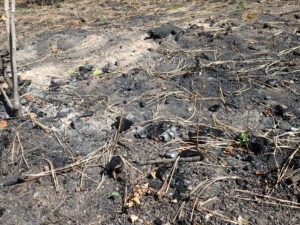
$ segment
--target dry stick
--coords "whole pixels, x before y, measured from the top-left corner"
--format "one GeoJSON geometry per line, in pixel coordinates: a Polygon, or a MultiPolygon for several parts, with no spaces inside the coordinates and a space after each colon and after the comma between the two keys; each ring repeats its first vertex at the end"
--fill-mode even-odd
{"type": "Polygon", "coordinates": [[[3,96],[9,108],[12,109],[13,106],[9,98],[6,93],[1,84],[0,85],[0,89],[1,93],[3,96]]]}
{"type": "Polygon", "coordinates": [[[180,157],[179,155],[176,159],[176,161],[175,161],[171,171],[173,171],[171,173],[167,187],[165,191],[165,193],[167,193],[169,189],[171,182],[173,176],[175,171],[178,164],[178,162],[180,158],[180,157]]]}
{"type": "MultiPolygon", "coordinates": [[[[155,164],[166,163],[171,163],[176,161],[177,159],[177,158],[175,159],[169,159],[153,160],[148,161],[146,162],[140,163],[138,164],[142,166],[145,165],[155,164]]],[[[180,158],[179,161],[182,162],[195,162],[203,160],[201,156],[196,156],[194,157],[180,158]]]]}
{"type": "Polygon", "coordinates": [[[217,181],[229,179],[241,179],[240,177],[236,176],[219,176],[221,177],[211,178],[210,178],[202,182],[198,185],[191,191],[189,195],[191,196],[193,194],[203,185],[206,184],[201,190],[199,194],[199,195],[210,185],[216,182],[217,181]]]}
{"type": "Polygon", "coordinates": [[[298,206],[293,206],[280,203],[276,202],[267,201],[263,201],[258,199],[251,199],[239,197],[240,198],[236,197],[237,198],[243,200],[247,201],[260,203],[273,205],[278,206],[288,207],[291,208],[296,209],[300,209],[300,207],[298,206]]]}
{"type": "MultiPolygon", "coordinates": [[[[204,190],[210,185],[217,181],[227,179],[240,179],[239,177],[235,176],[222,176],[224,177],[220,177],[214,178],[215,179],[210,178],[200,183],[195,189],[190,192],[190,196],[194,193],[203,185],[205,185],[201,190],[196,199],[197,202],[199,198],[199,197],[204,190]]],[[[192,221],[194,211],[195,211],[196,204],[193,204],[190,218],[190,221],[192,221]]],[[[220,216],[219,214],[218,216],[220,216]]]]}
{"type": "Polygon", "coordinates": [[[40,127],[46,132],[47,132],[47,133],[51,131],[52,129],[38,121],[32,113],[29,113],[29,116],[32,122],[36,125],[40,127]]]}
{"type": "Polygon", "coordinates": [[[105,179],[105,175],[103,174],[102,173],[101,180],[98,185],[95,191],[96,191],[100,188],[103,183],[105,179]]]}
{"type": "Polygon", "coordinates": [[[299,147],[295,149],[295,150],[291,155],[289,158],[288,163],[287,161],[281,170],[277,181],[278,182],[280,182],[282,180],[286,173],[288,169],[289,165],[297,152],[300,151],[300,145],[299,147]]]}
{"type": "Polygon", "coordinates": [[[238,189],[233,189],[233,190],[238,192],[245,193],[253,195],[264,198],[272,200],[283,203],[287,204],[291,204],[296,206],[299,207],[300,207],[300,203],[295,202],[287,200],[281,199],[266,195],[258,194],[251,191],[238,189]]]}
{"type": "Polygon", "coordinates": [[[65,147],[62,143],[57,134],[53,129],[52,131],[59,144],[64,150],[70,154],[70,156],[74,162],[75,159],[72,154],[71,150],[70,149],[65,147]]]}
{"type": "Polygon", "coordinates": [[[177,217],[180,219],[185,205],[187,203],[184,201],[179,208],[172,221],[172,224],[175,224],[177,217]]]}
{"type": "Polygon", "coordinates": [[[132,168],[139,173],[143,175],[145,175],[144,172],[143,172],[135,167],[125,159],[121,156],[120,156],[124,164],[127,165],[132,168]]]}
{"type": "Polygon", "coordinates": [[[69,164],[65,166],[55,169],[52,170],[54,171],[46,171],[35,174],[28,173],[24,173],[23,175],[32,179],[41,177],[50,175],[53,172],[59,172],[67,170],[76,166],[78,166],[86,163],[99,158],[102,157],[98,155],[98,151],[109,148],[111,146],[107,146],[107,142],[105,145],[98,149],[93,152],[90,153],[85,157],[80,160],[77,161],[71,164],[69,164]]]}
{"type": "Polygon", "coordinates": [[[200,206],[200,209],[207,212],[207,213],[211,214],[215,216],[217,216],[221,219],[226,222],[229,222],[235,224],[240,225],[241,223],[230,218],[219,213],[215,211],[209,210],[206,208],[202,206],[200,206]]]}
{"type": "Polygon", "coordinates": [[[178,161],[180,158],[180,156],[178,156],[175,161],[172,167],[172,168],[169,172],[166,179],[165,180],[162,186],[158,192],[157,191],[157,196],[161,199],[166,192],[167,194],[168,188],[169,190],[170,183],[176,167],[178,163],[178,161]]]}
{"type": "Polygon", "coordinates": [[[48,163],[50,167],[50,171],[52,176],[56,191],[58,192],[59,190],[59,186],[57,178],[55,174],[55,170],[53,165],[51,161],[45,158],[44,159],[47,163],[48,161],[48,163]]]}
{"type": "Polygon", "coordinates": [[[76,171],[80,173],[80,185],[79,186],[80,190],[84,190],[84,183],[83,178],[85,173],[86,165],[85,165],[82,170],[83,171],[80,171],[76,169],[76,171]]]}
{"type": "Polygon", "coordinates": [[[80,16],[78,6],[76,2],[76,0],[73,0],[73,2],[75,6],[78,19],[82,22],[84,23],[87,21],[82,17],[80,16]]]}
{"type": "Polygon", "coordinates": [[[20,139],[19,134],[17,131],[16,134],[18,141],[20,145],[21,152],[22,158],[27,168],[28,170],[29,168],[29,166],[24,155],[24,149],[20,139]]]}
{"type": "Polygon", "coordinates": [[[98,182],[89,176],[85,173],[84,172],[87,167],[88,166],[85,166],[82,171],[81,171],[77,169],[74,170],[79,173],[80,173],[81,178],[80,181],[80,186],[81,190],[83,190],[82,186],[83,188],[83,177],[85,177],[94,182],[94,183],[98,183],[98,182]]]}

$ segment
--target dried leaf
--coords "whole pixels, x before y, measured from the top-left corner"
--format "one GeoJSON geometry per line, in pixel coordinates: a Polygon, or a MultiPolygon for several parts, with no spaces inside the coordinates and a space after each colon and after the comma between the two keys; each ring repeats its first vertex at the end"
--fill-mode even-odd
{"type": "Polygon", "coordinates": [[[228,145],[224,151],[223,150],[224,154],[233,155],[234,155],[234,150],[233,146],[229,145],[228,145]]]}
{"type": "Polygon", "coordinates": [[[44,165],[43,168],[44,172],[46,172],[50,171],[50,169],[48,165],[44,165]]]}
{"type": "Polygon", "coordinates": [[[28,94],[24,96],[24,99],[28,102],[34,102],[35,101],[35,97],[31,95],[28,95],[28,94]]]}
{"type": "Polygon", "coordinates": [[[258,175],[264,175],[265,173],[265,171],[256,171],[255,174],[258,175]]]}
{"type": "Polygon", "coordinates": [[[3,129],[7,127],[7,121],[3,120],[0,120],[0,129],[3,129]]]}
{"type": "Polygon", "coordinates": [[[243,20],[246,21],[256,21],[257,19],[256,13],[249,11],[250,12],[246,12],[243,16],[243,20]]]}
{"type": "Polygon", "coordinates": [[[1,18],[4,22],[5,21],[7,20],[7,16],[4,14],[2,14],[1,18]]]}
{"type": "Polygon", "coordinates": [[[133,193],[129,196],[127,197],[125,206],[129,208],[134,207],[132,206],[137,206],[141,204],[140,200],[143,195],[149,192],[149,185],[148,183],[144,183],[146,184],[136,185],[133,189],[133,193]]]}

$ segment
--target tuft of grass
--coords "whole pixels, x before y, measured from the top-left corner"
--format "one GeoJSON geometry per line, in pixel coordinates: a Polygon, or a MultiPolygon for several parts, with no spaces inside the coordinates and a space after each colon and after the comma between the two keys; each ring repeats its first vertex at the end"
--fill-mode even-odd
{"type": "Polygon", "coordinates": [[[257,16],[256,13],[250,11],[245,13],[244,13],[243,17],[242,17],[244,21],[256,21],[257,20],[257,16]]]}
{"type": "Polygon", "coordinates": [[[170,9],[173,10],[179,10],[181,6],[177,4],[175,4],[171,6],[170,9]]]}
{"type": "Polygon", "coordinates": [[[104,16],[99,17],[96,22],[97,22],[98,25],[106,25],[110,23],[109,20],[110,20],[109,17],[104,15],[104,16]]]}
{"type": "Polygon", "coordinates": [[[242,10],[244,10],[246,8],[245,3],[245,1],[243,0],[241,0],[237,2],[236,8],[242,10]]]}

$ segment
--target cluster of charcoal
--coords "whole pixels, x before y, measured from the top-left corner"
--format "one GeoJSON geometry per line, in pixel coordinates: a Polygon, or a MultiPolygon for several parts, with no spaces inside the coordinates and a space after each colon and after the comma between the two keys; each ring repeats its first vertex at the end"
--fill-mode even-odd
{"type": "Polygon", "coordinates": [[[11,89],[12,87],[12,83],[10,78],[9,77],[9,71],[8,71],[10,59],[9,58],[9,52],[6,50],[0,50],[0,84],[8,83],[7,84],[11,89]]]}

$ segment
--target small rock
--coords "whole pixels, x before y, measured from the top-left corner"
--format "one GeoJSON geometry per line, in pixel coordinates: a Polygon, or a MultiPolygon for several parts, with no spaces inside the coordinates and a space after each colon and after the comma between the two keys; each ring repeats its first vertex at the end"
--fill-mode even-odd
{"type": "Polygon", "coordinates": [[[264,100],[269,100],[273,97],[270,96],[266,96],[265,95],[264,100]]]}
{"type": "Polygon", "coordinates": [[[213,112],[217,112],[221,107],[220,105],[216,104],[213,105],[208,108],[209,111],[213,112]]]}
{"type": "Polygon", "coordinates": [[[0,216],[1,218],[4,214],[5,210],[5,208],[0,207],[0,216]]]}
{"type": "Polygon", "coordinates": [[[133,214],[133,216],[132,214],[129,218],[129,220],[133,225],[139,218],[139,217],[133,214]]]}
{"type": "Polygon", "coordinates": [[[285,131],[290,131],[292,126],[291,127],[290,123],[284,120],[279,124],[279,128],[285,131]]]}
{"type": "Polygon", "coordinates": [[[164,225],[164,221],[159,218],[156,218],[153,222],[154,225],[164,225]]]}
{"type": "Polygon", "coordinates": [[[210,61],[213,60],[213,56],[211,54],[204,52],[203,53],[202,52],[200,57],[210,61]]]}
{"type": "Polygon", "coordinates": [[[60,168],[65,166],[69,161],[67,157],[58,152],[57,154],[51,156],[52,159],[51,160],[54,168],[60,168]]]}
{"type": "Polygon", "coordinates": [[[248,48],[248,49],[258,51],[260,51],[260,47],[258,46],[253,45],[249,45],[248,48]]]}
{"type": "Polygon", "coordinates": [[[159,136],[160,140],[166,142],[170,141],[170,140],[175,138],[179,136],[176,130],[176,127],[174,126],[172,126],[160,135],[159,136]]]}
{"type": "Polygon", "coordinates": [[[163,123],[152,124],[147,126],[143,129],[138,130],[138,131],[135,135],[135,137],[140,139],[144,138],[155,139],[159,138],[159,136],[167,130],[169,126],[167,123],[161,122],[163,123]]]}
{"type": "Polygon", "coordinates": [[[268,79],[265,83],[270,86],[275,87],[279,86],[278,85],[278,80],[276,79],[268,79]]]}
{"type": "Polygon", "coordinates": [[[165,155],[166,158],[176,158],[179,154],[179,152],[175,150],[170,150],[172,151],[167,151],[165,155]]]}
{"type": "Polygon", "coordinates": [[[290,131],[299,131],[300,129],[300,128],[290,127],[290,131]]]}
{"type": "Polygon", "coordinates": [[[191,112],[194,108],[195,107],[189,106],[187,110],[189,111],[187,112],[191,112]]]}
{"type": "Polygon", "coordinates": [[[187,188],[188,191],[192,191],[194,189],[192,185],[188,185],[187,188]]]}

